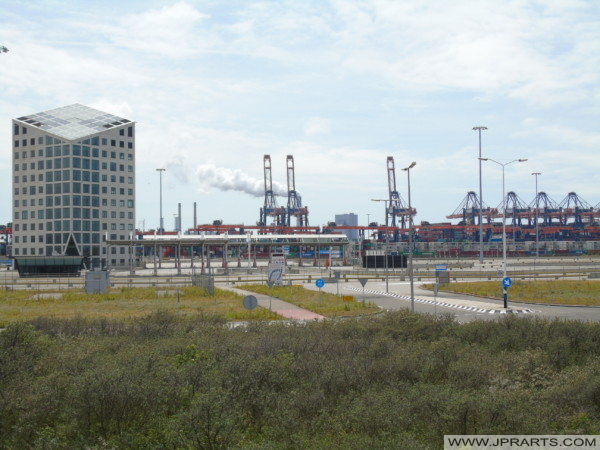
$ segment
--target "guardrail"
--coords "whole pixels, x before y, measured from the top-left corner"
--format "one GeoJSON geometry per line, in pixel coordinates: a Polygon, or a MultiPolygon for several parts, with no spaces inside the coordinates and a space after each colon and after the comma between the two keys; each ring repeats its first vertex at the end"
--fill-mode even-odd
{"type": "MultiPolygon", "coordinates": [[[[549,279],[600,279],[600,261],[583,261],[583,265],[563,260],[564,261],[546,261],[542,264],[528,265],[512,262],[507,275],[516,280],[549,279]]],[[[293,267],[284,278],[286,284],[296,284],[313,283],[319,278],[327,279],[329,283],[339,282],[340,283],[355,282],[362,279],[385,281],[386,273],[384,269],[340,269],[335,267],[329,269],[314,267],[293,267]],[[334,277],[335,272],[339,272],[339,280],[334,277]]],[[[47,290],[80,289],[85,288],[85,277],[67,277],[19,278],[18,273],[11,271],[2,271],[0,275],[0,289],[47,290]]],[[[158,276],[148,275],[131,275],[126,272],[110,274],[109,286],[113,288],[158,287],[178,288],[192,285],[192,274],[162,274],[158,276]]],[[[466,280],[481,280],[490,281],[502,278],[498,271],[498,261],[484,265],[480,270],[474,270],[475,262],[447,263],[450,282],[466,280]]],[[[240,284],[265,283],[267,276],[266,266],[252,269],[232,268],[227,269],[221,268],[213,270],[215,284],[240,284]]],[[[435,264],[431,262],[421,262],[415,266],[413,281],[435,282],[435,264]]],[[[409,278],[407,269],[397,270],[387,271],[387,279],[396,282],[407,282],[409,278]]]]}

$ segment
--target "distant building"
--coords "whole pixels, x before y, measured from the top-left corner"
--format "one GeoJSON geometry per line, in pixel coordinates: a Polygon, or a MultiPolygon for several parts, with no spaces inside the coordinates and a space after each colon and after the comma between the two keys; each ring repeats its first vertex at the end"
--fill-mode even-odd
{"type": "Polygon", "coordinates": [[[129,247],[112,245],[108,256],[105,240],[126,240],[135,230],[135,125],[132,121],[81,105],[75,104],[44,112],[24,116],[12,120],[13,194],[13,222],[12,253],[15,258],[37,256],[59,256],[82,257],[87,267],[124,266],[129,264],[129,247]]]}
{"type": "MultiPolygon", "coordinates": [[[[335,214],[335,221],[336,225],[341,226],[358,226],[358,216],[352,212],[347,214],[335,214]]],[[[358,240],[359,235],[358,230],[341,230],[348,238],[354,240],[358,240]]]]}

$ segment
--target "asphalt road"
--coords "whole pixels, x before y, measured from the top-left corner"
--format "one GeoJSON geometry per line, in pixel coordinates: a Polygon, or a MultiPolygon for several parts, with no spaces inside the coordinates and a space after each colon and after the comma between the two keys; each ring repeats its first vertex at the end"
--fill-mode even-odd
{"type": "MultiPolygon", "coordinates": [[[[507,313],[516,314],[531,317],[543,317],[570,320],[578,320],[600,322],[600,307],[545,305],[516,302],[511,302],[509,289],[508,312],[503,307],[503,301],[487,299],[467,295],[441,292],[436,296],[433,291],[422,289],[420,283],[414,283],[414,312],[433,314],[453,314],[458,322],[466,322],[476,320],[495,320],[507,313]]],[[[386,310],[411,309],[410,286],[409,281],[393,282],[389,281],[387,294],[385,281],[368,281],[364,288],[365,301],[372,302],[386,310]]],[[[363,295],[363,287],[357,282],[339,283],[339,286],[327,283],[322,289],[326,292],[343,295],[354,295],[357,301],[362,301],[363,295]]],[[[303,285],[311,290],[318,288],[312,283],[303,285]]]]}

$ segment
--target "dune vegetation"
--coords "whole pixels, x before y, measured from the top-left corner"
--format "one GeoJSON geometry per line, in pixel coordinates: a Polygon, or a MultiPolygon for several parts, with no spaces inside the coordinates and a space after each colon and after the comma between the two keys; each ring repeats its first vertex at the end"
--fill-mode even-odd
{"type": "Polygon", "coordinates": [[[244,327],[230,328],[221,317],[163,312],[125,320],[102,318],[42,318],[11,323],[0,334],[0,448],[262,449],[299,448],[330,449],[439,449],[445,434],[598,434],[600,430],[600,324],[505,316],[497,321],[458,324],[450,316],[436,317],[402,311],[350,319],[294,325],[255,321],[244,327]]]}
{"type": "MultiPolygon", "coordinates": [[[[573,305],[600,306],[600,280],[542,280],[530,281],[514,280],[513,285],[508,290],[511,301],[516,301],[537,303],[573,305]]],[[[468,282],[452,283],[441,285],[439,290],[448,292],[461,293],[499,299],[503,299],[503,289],[500,281],[479,281],[477,282],[468,282]]],[[[423,286],[433,290],[433,284],[423,286]]]]}

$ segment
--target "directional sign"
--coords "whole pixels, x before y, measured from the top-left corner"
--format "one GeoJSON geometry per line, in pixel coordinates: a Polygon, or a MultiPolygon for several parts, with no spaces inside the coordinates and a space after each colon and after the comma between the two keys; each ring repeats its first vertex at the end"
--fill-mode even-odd
{"type": "Polygon", "coordinates": [[[366,278],[361,279],[359,278],[358,280],[363,287],[365,286],[368,281],[368,279],[366,278]]]}
{"type": "Polygon", "coordinates": [[[315,284],[316,284],[317,287],[320,288],[324,287],[325,283],[324,279],[317,279],[315,284]]]}
{"type": "Polygon", "coordinates": [[[502,283],[505,288],[509,288],[512,284],[512,279],[508,277],[507,277],[502,280],[502,283]]]}
{"type": "Polygon", "coordinates": [[[256,297],[252,295],[249,295],[243,298],[243,306],[248,310],[252,310],[257,307],[258,302],[256,297]]]}

